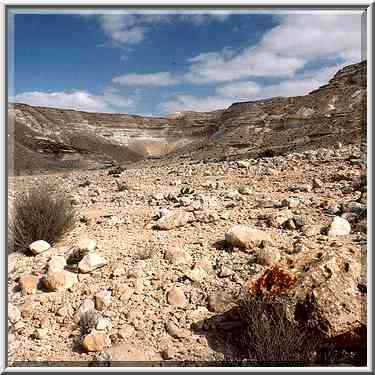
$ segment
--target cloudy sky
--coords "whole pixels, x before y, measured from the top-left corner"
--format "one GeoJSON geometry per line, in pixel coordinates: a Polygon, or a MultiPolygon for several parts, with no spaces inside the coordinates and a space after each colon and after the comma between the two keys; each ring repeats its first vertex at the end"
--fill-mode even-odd
{"type": "Polygon", "coordinates": [[[328,11],[271,12],[217,11],[132,11],[128,13],[119,10],[75,11],[36,12],[32,14],[19,10],[9,16],[9,99],[13,101],[37,105],[101,112],[118,112],[148,115],[161,115],[184,110],[207,111],[228,107],[233,102],[254,100],[276,96],[288,96],[303,95],[325,83],[343,66],[361,61],[361,16],[360,12],[328,11]]]}

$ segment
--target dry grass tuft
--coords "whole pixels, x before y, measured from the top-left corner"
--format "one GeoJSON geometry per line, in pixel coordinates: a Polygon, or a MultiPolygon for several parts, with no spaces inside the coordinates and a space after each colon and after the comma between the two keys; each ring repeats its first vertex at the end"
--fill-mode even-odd
{"type": "Polygon", "coordinates": [[[70,201],[66,194],[56,185],[44,183],[33,187],[25,191],[17,193],[15,197],[8,225],[8,252],[17,251],[27,252],[30,244],[37,240],[44,240],[48,242],[52,245],[65,233],[73,227],[74,211],[70,201]]]}

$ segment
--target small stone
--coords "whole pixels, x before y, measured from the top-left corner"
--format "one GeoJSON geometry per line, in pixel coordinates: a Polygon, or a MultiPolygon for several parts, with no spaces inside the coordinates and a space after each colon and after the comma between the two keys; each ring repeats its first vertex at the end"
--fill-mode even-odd
{"type": "Polygon", "coordinates": [[[98,254],[94,253],[90,253],[86,255],[85,255],[83,259],[79,262],[78,267],[81,273],[88,273],[94,271],[94,270],[103,266],[107,264],[107,261],[98,254]]]}
{"type": "Polygon", "coordinates": [[[100,352],[110,347],[111,346],[111,342],[109,338],[106,333],[100,332],[96,332],[95,330],[90,333],[91,334],[86,335],[83,341],[83,349],[87,352],[100,352]]]}
{"type": "Polygon", "coordinates": [[[331,237],[338,236],[347,235],[350,233],[351,229],[350,223],[345,219],[338,216],[335,216],[331,224],[328,232],[328,236],[331,237]]]}
{"type": "Polygon", "coordinates": [[[270,241],[271,239],[269,234],[261,230],[243,225],[235,225],[228,230],[225,234],[225,241],[229,244],[236,247],[244,248],[248,247],[251,248],[257,246],[264,240],[270,241]]]}
{"type": "Polygon", "coordinates": [[[118,330],[118,336],[124,340],[129,338],[135,335],[135,331],[134,327],[128,324],[124,325],[118,330]]]}
{"type": "Polygon", "coordinates": [[[223,278],[231,276],[233,273],[232,269],[230,269],[230,268],[226,266],[222,266],[219,274],[219,277],[223,278]]]}
{"type": "Polygon", "coordinates": [[[93,301],[90,299],[86,299],[81,305],[78,311],[79,317],[81,320],[85,313],[86,313],[90,311],[95,310],[95,306],[93,301]]]}
{"type": "Polygon", "coordinates": [[[269,219],[269,225],[274,226],[272,227],[278,228],[282,227],[287,221],[287,220],[292,218],[293,217],[293,213],[289,210],[282,210],[271,215],[269,219]]]}
{"type": "Polygon", "coordinates": [[[110,306],[111,302],[111,292],[109,291],[104,290],[99,292],[95,295],[95,301],[96,309],[99,311],[101,311],[110,306]]]}
{"type": "Polygon", "coordinates": [[[9,304],[8,307],[8,320],[13,324],[17,323],[21,318],[21,313],[17,307],[11,304],[9,304]]]}
{"type": "Polygon", "coordinates": [[[239,160],[238,162],[237,160],[237,165],[239,168],[243,168],[246,169],[250,167],[251,165],[251,163],[243,160],[239,160]]]}
{"type": "Polygon", "coordinates": [[[32,299],[27,299],[22,305],[18,306],[19,310],[20,310],[22,318],[29,319],[31,319],[33,315],[36,304],[32,299]]]}
{"type": "Polygon", "coordinates": [[[189,332],[185,329],[180,328],[175,325],[174,323],[169,321],[169,322],[166,323],[166,329],[167,331],[172,337],[177,338],[184,338],[188,336],[189,332]]]}
{"type": "Polygon", "coordinates": [[[118,297],[121,301],[125,303],[130,299],[134,292],[134,291],[130,286],[126,285],[116,285],[113,290],[113,292],[114,296],[118,297]]]}
{"type": "Polygon", "coordinates": [[[78,241],[77,246],[81,253],[87,253],[95,251],[97,245],[97,241],[92,239],[87,238],[83,238],[78,241]]]}
{"type": "Polygon", "coordinates": [[[36,255],[46,251],[51,248],[51,245],[47,242],[43,240],[37,240],[39,241],[35,241],[29,245],[29,248],[34,255],[36,255]]]}
{"type": "Polygon", "coordinates": [[[291,197],[284,199],[282,202],[282,206],[285,206],[289,208],[295,208],[299,206],[301,204],[301,200],[299,198],[295,197],[291,197]]]}
{"type": "Polygon", "coordinates": [[[78,281],[77,275],[74,273],[64,270],[62,271],[54,271],[50,272],[50,270],[45,277],[44,282],[46,286],[49,291],[60,291],[68,289],[73,287],[78,281]]]}
{"type": "Polygon", "coordinates": [[[112,267],[112,275],[116,277],[125,275],[126,272],[125,269],[121,263],[115,263],[112,267]]]}
{"type": "Polygon", "coordinates": [[[194,213],[195,219],[200,222],[207,223],[214,223],[218,221],[219,220],[219,216],[216,212],[212,210],[204,209],[205,210],[195,211],[194,213]]]}
{"type": "Polygon", "coordinates": [[[186,298],[184,292],[180,289],[176,287],[174,287],[168,291],[167,296],[167,300],[170,305],[177,307],[181,307],[185,306],[186,302],[186,298]]]}
{"type": "Polygon", "coordinates": [[[112,325],[112,323],[110,319],[106,318],[99,318],[97,323],[96,326],[96,330],[103,330],[110,329],[110,328],[112,325]]]}
{"type": "Polygon", "coordinates": [[[35,276],[31,274],[24,274],[20,276],[19,280],[19,284],[23,295],[32,294],[36,293],[37,288],[40,281],[41,277],[35,276]]]}
{"type": "Polygon", "coordinates": [[[172,247],[174,248],[168,248],[164,250],[164,258],[173,264],[177,265],[182,264],[187,264],[192,262],[192,259],[190,255],[185,251],[179,248],[178,248],[172,247]]]}
{"type": "Polygon", "coordinates": [[[170,212],[166,214],[156,221],[155,228],[161,230],[169,230],[180,227],[184,226],[190,222],[193,222],[195,219],[193,213],[182,211],[173,211],[175,212],[170,212]]]}
{"type": "Polygon", "coordinates": [[[57,257],[53,257],[48,263],[48,270],[52,272],[56,271],[60,271],[64,270],[64,269],[67,264],[65,257],[61,256],[55,256],[57,257]]]}
{"type": "Polygon", "coordinates": [[[165,349],[164,349],[161,354],[163,359],[166,360],[173,359],[176,355],[176,349],[173,347],[169,347],[165,349]]]}
{"type": "Polygon", "coordinates": [[[164,194],[160,192],[161,193],[156,193],[152,194],[151,198],[158,201],[161,200],[165,199],[164,198],[164,194]]]}

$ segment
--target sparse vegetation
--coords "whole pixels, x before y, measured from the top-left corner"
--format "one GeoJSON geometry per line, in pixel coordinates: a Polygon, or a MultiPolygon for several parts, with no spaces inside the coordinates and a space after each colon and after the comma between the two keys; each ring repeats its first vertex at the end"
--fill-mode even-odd
{"type": "Polygon", "coordinates": [[[112,169],[108,171],[108,175],[111,176],[116,177],[120,177],[120,176],[126,169],[124,167],[118,166],[114,168],[112,168],[112,169]]]}
{"type": "Polygon", "coordinates": [[[78,185],[80,186],[78,187],[86,187],[90,185],[92,183],[90,181],[86,180],[78,185]]]}
{"type": "Polygon", "coordinates": [[[243,348],[248,351],[249,359],[253,365],[262,366],[304,366],[313,364],[318,347],[322,341],[318,335],[309,333],[296,323],[290,315],[285,297],[281,295],[270,298],[263,296],[251,296],[247,295],[241,302],[240,307],[240,312],[241,318],[245,325],[242,341],[243,348]]]}
{"type": "Polygon", "coordinates": [[[192,188],[188,187],[182,187],[180,190],[180,194],[178,195],[183,196],[188,196],[186,197],[192,196],[195,192],[192,188]]]}
{"type": "Polygon", "coordinates": [[[127,191],[128,189],[128,185],[125,183],[116,181],[117,189],[118,192],[127,191]]]}
{"type": "Polygon", "coordinates": [[[16,195],[12,209],[12,216],[9,221],[8,228],[8,233],[9,237],[8,244],[8,251],[27,251],[29,244],[37,240],[44,240],[52,244],[56,242],[65,233],[73,226],[74,212],[70,201],[66,194],[55,185],[42,183],[16,195]]]}
{"type": "Polygon", "coordinates": [[[157,253],[158,249],[153,243],[146,243],[144,247],[137,248],[136,252],[135,253],[135,257],[140,260],[145,260],[151,258],[157,253]]]}

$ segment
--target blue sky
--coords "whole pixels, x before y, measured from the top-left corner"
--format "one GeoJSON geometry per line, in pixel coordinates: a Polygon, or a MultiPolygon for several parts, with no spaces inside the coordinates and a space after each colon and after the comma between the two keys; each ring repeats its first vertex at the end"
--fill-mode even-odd
{"type": "Polygon", "coordinates": [[[148,115],[162,115],[185,110],[208,111],[227,107],[233,102],[260,99],[275,96],[303,95],[325,83],[344,65],[361,61],[361,17],[359,12],[281,12],[277,13],[233,11],[132,11],[110,10],[35,12],[18,10],[9,17],[9,100],[30,104],[102,112],[118,112],[148,115]]]}

